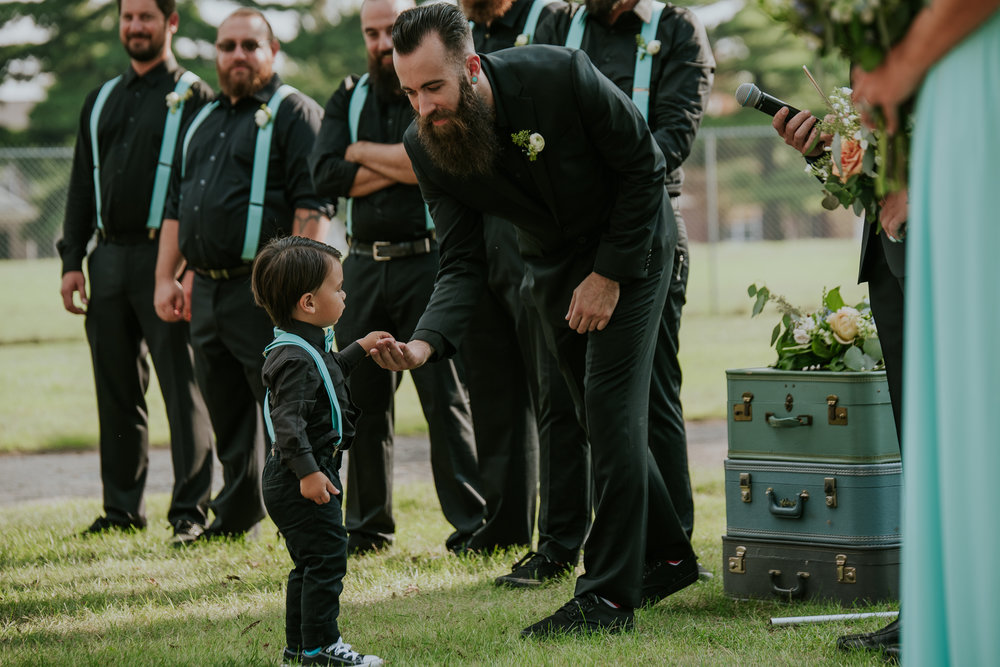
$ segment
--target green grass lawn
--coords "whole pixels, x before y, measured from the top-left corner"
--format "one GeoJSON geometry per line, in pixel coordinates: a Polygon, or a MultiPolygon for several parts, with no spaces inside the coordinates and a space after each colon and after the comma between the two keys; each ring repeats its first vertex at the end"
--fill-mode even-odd
{"type": "MultiPolygon", "coordinates": [[[[692,267],[681,334],[680,358],[684,374],[682,398],[688,419],[723,419],[726,405],[725,369],[767,365],[776,358],[769,347],[770,333],[778,318],[772,310],[752,320],[746,286],[756,281],[808,309],[819,305],[823,287],[840,286],[847,302],[859,301],[866,291],[856,284],[858,245],[854,240],[804,240],[779,242],[699,244],[692,246],[692,267]]],[[[59,265],[57,260],[0,261],[0,283],[5,286],[0,296],[0,443],[0,452],[96,447],[97,425],[89,352],[83,332],[83,318],[64,312],[59,293],[59,265]]],[[[426,426],[408,375],[399,389],[397,404],[397,433],[425,432],[426,426]]],[[[167,430],[162,401],[154,377],[148,396],[151,440],[159,445],[166,442],[167,430]]]]}
{"type": "MultiPolygon", "coordinates": [[[[847,612],[836,604],[732,601],[722,593],[720,535],[726,529],[722,469],[714,466],[691,470],[698,516],[694,543],[702,562],[717,574],[714,580],[695,584],[650,609],[637,612],[635,633],[540,641],[521,639],[519,629],[549,614],[572,596],[573,584],[569,579],[528,591],[498,589],[491,584],[520,555],[512,551],[462,559],[447,553],[443,545],[450,528],[443,520],[430,483],[415,483],[396,488],[397,543],[389,552],[349,560],[340,620],[344,639],[363,652],[377,653],[392,665],[595,665],[618,664],[688,665],[881,665],[877,657],[837,653],[833,638],[848,631],[871,631],[885,623],[880,619],[783,627],[770,626],[770,617],[847,612]]],[[[256,541],[217,543],[174,550],[166,545],[166,495],[150,498],[151,525],[145,532],[84,538],[75,535],[100,511],[99,500],[24,504],[5,508],[0,517],[0,602],[0,665],[275,665],[284,642],[283,619],[284,581],[292,563],[269,520],[256,541]]],[[[893,605],[879,605],[862,610],[892,610],[893,605]]]]}

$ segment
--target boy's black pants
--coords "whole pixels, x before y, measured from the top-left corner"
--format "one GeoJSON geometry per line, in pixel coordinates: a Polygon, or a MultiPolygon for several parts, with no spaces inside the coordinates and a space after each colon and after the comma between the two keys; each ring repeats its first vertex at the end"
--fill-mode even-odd
{"type": "MultiPolygon", "coordinates": [[[[266,509],[282,534],[295,567],[289,572],[286,597],[286,643],[291,650],[323,648],[336,642],[340,636],[338,624],[340,594],[347,561],[347,534],[343,523],[341,495],[333,496],[327,504],[317,504],[301,495],[298,477],[281,463],[277,455],[269,453],[263,473],[263,493],[266,509]]],[[[340,454],[333,458],[318,459],[321,470],[342,494],[343,488],[339,476],[340,454]]]]}

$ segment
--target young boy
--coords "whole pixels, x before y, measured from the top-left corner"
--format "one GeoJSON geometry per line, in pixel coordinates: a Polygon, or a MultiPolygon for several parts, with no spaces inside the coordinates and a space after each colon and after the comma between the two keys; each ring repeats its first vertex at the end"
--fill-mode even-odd
{"type": "Polygon", "coordinates": [[[263,493],[266,509],[283,535],[295,568],[289,573],[286,598],[286,642],[282,662],[299,662],[304,665],[383,665],[377,656],[359,654],[343,641],[338,627],[339,601],[347,559],[347,540],[339,497],[342,487],[339,472],[343,450],[350,445],[358,412],[351,401],[344,378],[387,333],[374,331],[338,353],[329,351],[332,338],[322,329],[336,323],[346,307],[340,253],[328,245],[293,235],[271,241],[257,256],[252,272],[252,289],[256,302],[265,308],[276,326],[276,341],[267,347],[262,379],[268,390],[268,427],[273,442],[263,472],[263,493]],[[322,362],[329,374],[326,378],[317,363],[322,362]]]}

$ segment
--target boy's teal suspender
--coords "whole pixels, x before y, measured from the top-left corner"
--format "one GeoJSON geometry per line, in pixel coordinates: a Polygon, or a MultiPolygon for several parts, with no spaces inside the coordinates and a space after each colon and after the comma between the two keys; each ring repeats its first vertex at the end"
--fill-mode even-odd
{"type": "MultiPolygon", "coordinates": [[[[283,99],[292,93],[299,92],[293,87],[286,84],[279,87],[269,100],[266,106],[270,114],[269,122],[258,129],[255,146],[255,151],[250,190],[250,195],[244,240],[241,256],[244,261],[248,262],[254,259],[259,242],[264,200],[266,192],[267,177],[272,140],[272,136],[278,110],[283,99]]],[[[183,180],[186,170],[186,160],[189,144],[199,126],[218,105],[218,100],[201,109],[188,128],[182,146],[181,176],[183,180]]]]}
{"type": "MultiPolygon", "coordinates": [[[[341,412],[336,397],[334,386],[328,369],[319,352],[300,336],[274,328],[276,338],[263,350],[265,355],[275,348],[284,345],[295,345],[307,351],[311,356],[320,372],[327,391],[331,406],[331,416],[333,429],[337,431],[338,437],[335,443],[338,448],[342,441],[341,412]]],[[[270,415],[269,390],[265,394],[264,414],[265,424],[271,443],[275,443],[275,432],[270,415]]]]}
{"type": "MultiPolygon", "coordinates": [[[[358,139],[358,131],[362,110],[366,101],[369,90],[368,82],[369,76],[367,73],[360,77],[354,88],[349,104],[348,110],[349,140],[350,144],[356,143],[358,139]]],[[[345,222],[348,236],[352,236],[353,208],[354,198],[348,196],[347,201],[346,221],[345,222]]],[[[433,221],[425,203],[425,213],[426,227],[429,231],[434,228],[433,221]]]]}
{"type": "MultiPolygon", "coordinates": [[[[527,37],[527,44],[533,43],[533,35],[537,28],[537,25],[542,9],[555,0],[533,0],[531,8],[530,8],[521,33],[527,37]]],[[[469,24],[471,30],[474,26],[474,22],[470,20],[469,24]]]]}
{"type": "MultiPolygon", "coordinates": [[[[648,124],[649,116],[649,93],[651,78],[653,56],[637,47],[633,83],[632,100],[648,124]]],[[[568,47],[580,49],[586,25],[587,10],[582,5],[573,17],[564,45],[568,47]]],[[[644,42],[648,44],[655,40],[656,31],[665,5],[655,0],[652,3],[651,19],[648,23],[644,22],[640,33],[644,42]]]]}
{"type": "MultiPolygon", "coordinates": [[[[177,106],[169,110],[166,117],[146,227],[150,229],[159,229],[162,223],[163,209],[185,101],[188,90],[195,82],[201,80],[193,72],[185,71],[181,76],[175,86],[174,91],[181,99],[177,106]]],[[[105,83],[100,89],[90,116],[90,128],[97,221],[97,227],[103,229],[99,155],[97,134],[100,115],[112,90],[122,77],[118,76],[105,83]]]]}

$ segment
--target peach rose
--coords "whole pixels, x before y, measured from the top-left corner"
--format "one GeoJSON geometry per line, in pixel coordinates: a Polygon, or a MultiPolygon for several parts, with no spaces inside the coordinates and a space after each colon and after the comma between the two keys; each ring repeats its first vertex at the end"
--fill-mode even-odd
{"type": "Polygon", "coordinates": [[[864,152],[860,142],[852,139],[844,139],[841,144],[841,160],[844,170],[842,175],[835,160],[832,164],[833,173],[840,177],[841,182],[846,183],[850,177],[861,173],[863,164],[864,152]]]}
{"type": "Polygon", "coordinates": [[[852,343],[858,334],[858,325],[860,314],[855,308],[844,306],[834,313],[830,314],[826,319],[832,330],[835,339],[841,344],[848,345],[852,343]]]}

